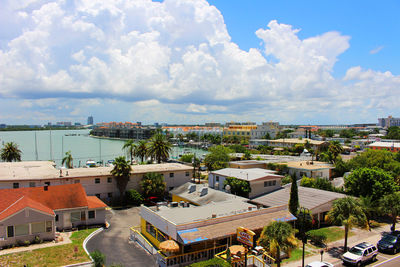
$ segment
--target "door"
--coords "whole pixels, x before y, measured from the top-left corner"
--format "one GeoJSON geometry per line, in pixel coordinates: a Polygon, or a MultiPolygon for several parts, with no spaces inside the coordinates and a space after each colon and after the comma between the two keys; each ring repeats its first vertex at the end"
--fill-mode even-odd
{"type": "Polygon", "coordinates": [[[64,221],[63,226],[63,228],[72,228],[71,218],[71,214],[67,212],[63,214],[64,221]]]}

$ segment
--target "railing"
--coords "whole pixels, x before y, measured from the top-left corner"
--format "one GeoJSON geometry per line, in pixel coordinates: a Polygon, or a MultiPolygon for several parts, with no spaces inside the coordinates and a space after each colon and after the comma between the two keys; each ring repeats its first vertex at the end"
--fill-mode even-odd
{"type": "MultiPolygon", "coordinates": [[[[265,267],[269,267],[276,261],[271,256],[264,252],[263,256],[248,255],[247,258],[247,266],[265,267]]],[[[234,267],[244,267],[245,257],[243,256],[239,258],[232,256],[231,259],[231,266],[234,267]]],[[[227,260],[226,259],[225,251],[222,252],[215,255],[215,257],[217,257],[223,260],[227,260]]]]}
{"type": "Polygon", "coordinates": [[[130,229],[130,240],[138,242],[138,243],[150,253],[154,255],[155,253],[156,255],[158,250],[138,231],[132,227],[130,229]]]}
{"type": "Polygon", "coordinates": [[[258,257],[254,255],[251,255],[247,257],[247,266],[252,265],[258,267],[269,267],[271,266],[270,264],[272,263],[268,263],[264,261],[258,257]]]}
{"type": "Polygon", "coordinates": [[[157,256],[157,262],[159,266],[164,267],[184,266],[197,262],[213,258],[215,254],[216,254],[225,250],[226,250],[226,245],[221,245],[223,246],[218,246],[214,248],[211,248],[198,251],[194,252],[187,253],[179,255],[167,256],[163,255],[161,251],[158,251],[157,256]]]}

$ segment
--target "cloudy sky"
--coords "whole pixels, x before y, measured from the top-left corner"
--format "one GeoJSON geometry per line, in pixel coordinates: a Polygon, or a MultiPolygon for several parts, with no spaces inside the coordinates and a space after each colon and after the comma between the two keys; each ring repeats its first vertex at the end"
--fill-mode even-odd
{"type": "Polygon", "coordinates": [[[376,122],[378,117],[390,115],[400,116],[400,38],[399,1],[347,1],[285,1],[167,0],[158,2],[147,0],[73,0],[53,1],[31,0],[1,0],[0,19],[0,123],[15,124],[37,124],[60,121],[85,122],[88,115],[94,115],[95,122],[106,121],[130,121],[180,123],[192,123],[236,121],[278,121],[282,123],[317,124],[333,124],[367,122],[376,122]]]}

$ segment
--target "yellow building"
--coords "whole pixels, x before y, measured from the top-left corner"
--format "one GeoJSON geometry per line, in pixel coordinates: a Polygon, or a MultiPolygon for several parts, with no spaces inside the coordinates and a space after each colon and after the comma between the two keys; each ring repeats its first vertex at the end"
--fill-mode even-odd
{"type": "Polygon", "coordinates": [[[257,125],[230,125],[229,127],[225,127],[223,131],[223,135],[226,136],[233,137],[235,136],[241,139],[250,139],[251,135],[251,130],[257,129],[257,125]]]}

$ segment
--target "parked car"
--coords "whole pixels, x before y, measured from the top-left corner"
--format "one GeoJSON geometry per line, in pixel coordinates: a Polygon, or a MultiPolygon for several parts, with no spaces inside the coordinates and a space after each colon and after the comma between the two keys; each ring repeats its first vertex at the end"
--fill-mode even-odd
{"type": "Polygon", "coordinates": [[[306,265],[306,267],[334,267],[334,265],[330,263],[321,261],[316,261],[312,262],[306,265]]]}
{"type": "Polygon", "coordinates": [[[384,236],[378,241],[377,246],[379,251],[388,252],[395,254],[399,251],[400,251],[400,237],[399,237],[396,235],[389,234],[384,236]]]}
{"type": "Polygon", "coordinates": [[[378,253],[378,251],[375,245],[365,242],[358,244],[350,249],[350,250],[342,255],[342,260],[344,263],[348,263],[353,265],[360,266],[366,262],[371,261],[375,261],[378,253]]]}

